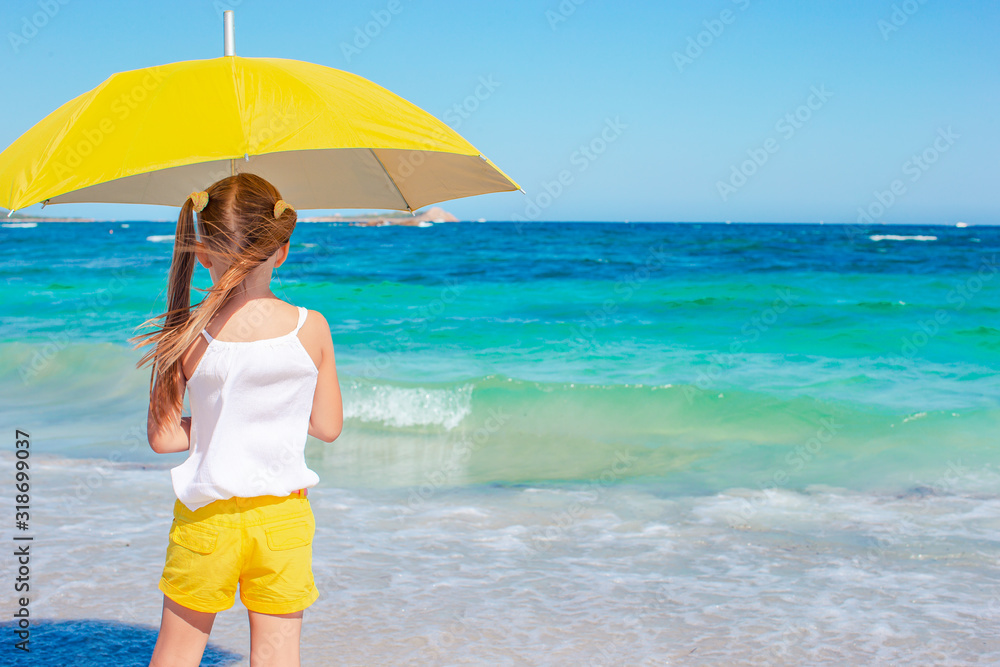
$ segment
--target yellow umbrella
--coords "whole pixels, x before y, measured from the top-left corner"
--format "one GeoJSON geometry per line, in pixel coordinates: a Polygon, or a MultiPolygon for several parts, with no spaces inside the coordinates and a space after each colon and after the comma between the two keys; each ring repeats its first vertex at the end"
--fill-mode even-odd
{"type": "MultiPolygon", "coordinates": [[[[35,125],[0,154],[0,205],[14,211],[36,203],[105,202],[180,205],[189,194],[239,170],[255,173],[271,181],[296,208],[379,208],[411,211],[434,202],[486,193],[519,190],[519,186],[450,127],[409,102],[360,76],[297,60],[227,56],[214,59],[186,61],[115,74],[94,89],[66,103],[35,125]]],[[[231,34],[227,34],[227,53],[231,53],[231,34]]]]}

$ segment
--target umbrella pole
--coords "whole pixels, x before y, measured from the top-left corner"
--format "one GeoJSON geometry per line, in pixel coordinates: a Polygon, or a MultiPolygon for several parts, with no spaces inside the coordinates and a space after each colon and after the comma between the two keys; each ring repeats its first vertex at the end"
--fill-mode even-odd
{"type": "MultiPolygon", "coordinates": [[[[233,10],[224,10],[224,56],[235,56],[234,14],[233,10]]],[[[231,176],[235,176],[236,171],[235,166],[235,159],[230,159],[231,176]]]]}

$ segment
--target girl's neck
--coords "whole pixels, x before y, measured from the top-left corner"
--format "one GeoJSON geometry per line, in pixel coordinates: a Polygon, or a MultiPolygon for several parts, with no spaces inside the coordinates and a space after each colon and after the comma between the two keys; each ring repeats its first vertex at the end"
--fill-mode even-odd
{"type": "Polygon", "coordinates": [[[238,292],[231,295],[227,301],[227,305],[234,307],[239,307],[251,301],[263,299],[277,299],[278,297],[271,292],[269,288],[265,291],[256,290],[248,292],[238,292]]]}

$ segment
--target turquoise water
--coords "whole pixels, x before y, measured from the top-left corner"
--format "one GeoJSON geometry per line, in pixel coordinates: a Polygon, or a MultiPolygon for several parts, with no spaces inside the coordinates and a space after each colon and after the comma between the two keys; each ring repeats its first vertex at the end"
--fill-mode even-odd
{"type": "MultiPolygon", "coordinates": [[[[999,660],[1000,456],[996,442],[1000,416],[1000,280],[996,279],[1000,228],[882,227],[867,229],[820,225],[492,224],[375,228],[302,223],[272,289],[291,302],[321,311],[331,324],[347,415],[343,435],[332,445],[309,440],[306,457],[322,480],[309,494],[317,522],[313,569],[322,596],[306,613],[302,664],[328,664],[330,654],[347,664],[831,664],[993,664],[999,660]]],[[[155,455],[144,438],[149,376],[125,341],[144,320],[163,312],[172,224],[132,222],[3,227],[0,411],[5,425],[32,433],[33,607],[44,664],[86,664],[86,634],[118,633],[117,664],[146,664],[159,617],[159,579],[174,497],[168,473],[186,454],[155,455]],[[63,635],[81,639],[52,650],[63,635]]],[[[246,664],[246,615],[224,612],[216,622],[211,658],[219,664],[246,664]]],[[[13,470],[13,450],[4,450],[0,464],[13,470]]],[[[207,288],[208,273],[199,267],[195,285],[207,288]]]]}
{"type": "MultiPolygon", "coordinates": [[[[288,301],[323,312],[332,327],[347,417],[342,443],[358,445],[349,465],[340,460],[320,473],[337,485],[419,484],[428,461],[414,460],[388,474],[379,467],[384,452],[416,441],[435,466],[457,442],[472,438],[492,414],[503,422],[463,467],[460,483],[555,483],[585,480],[600,474],[619,450],[635,460],[620,476],[671,493],[707,493],[734,487],[832,485],[858,489],[902,489],[936,482],[952,463],[971,470],[1000,463],[993,437],[1000,422],[1000,280],[996,280],[999,228],[885,227],[867,228],[811,225],[547,224],[522,227],[498,223],[376,228],[300,223],[294,235],[291,259],[278,271],[273,290],[288,301]]],[[[173,224],[134,222],[4,228],[0,374],[8,419],[41,431],[47,451],[74,456],[110,455],[160,460],[142,448],[120,446],[144,420],[148,373],[133,369],[139,354],[124,343],[144,319],[163,312],[173,224]]],[[[329,454],[311,445],[312,462],[322,468],[329,454]]],[[[208,272],[199,266],[194,285],[208,288],[208,272]]]]}

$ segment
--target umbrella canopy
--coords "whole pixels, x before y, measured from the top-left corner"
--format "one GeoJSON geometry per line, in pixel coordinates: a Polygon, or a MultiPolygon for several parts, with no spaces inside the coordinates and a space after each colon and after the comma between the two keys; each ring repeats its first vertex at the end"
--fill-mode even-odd
{"type": "Polygon", "coordinates": [[[297,60],[225,56],[213,59],[186,61],[114,74],[96,88],[69,101],[35,125],[0,154],[0,205],[13,211],[38,203],[102,202],[180,205],[189,194],[233,173],[247,170],[271,181],[296,208],[376,208],[408,210],[455,198],[521,188],[446,124],[393,93],[361,77],[343,71],[297,60]]]}

